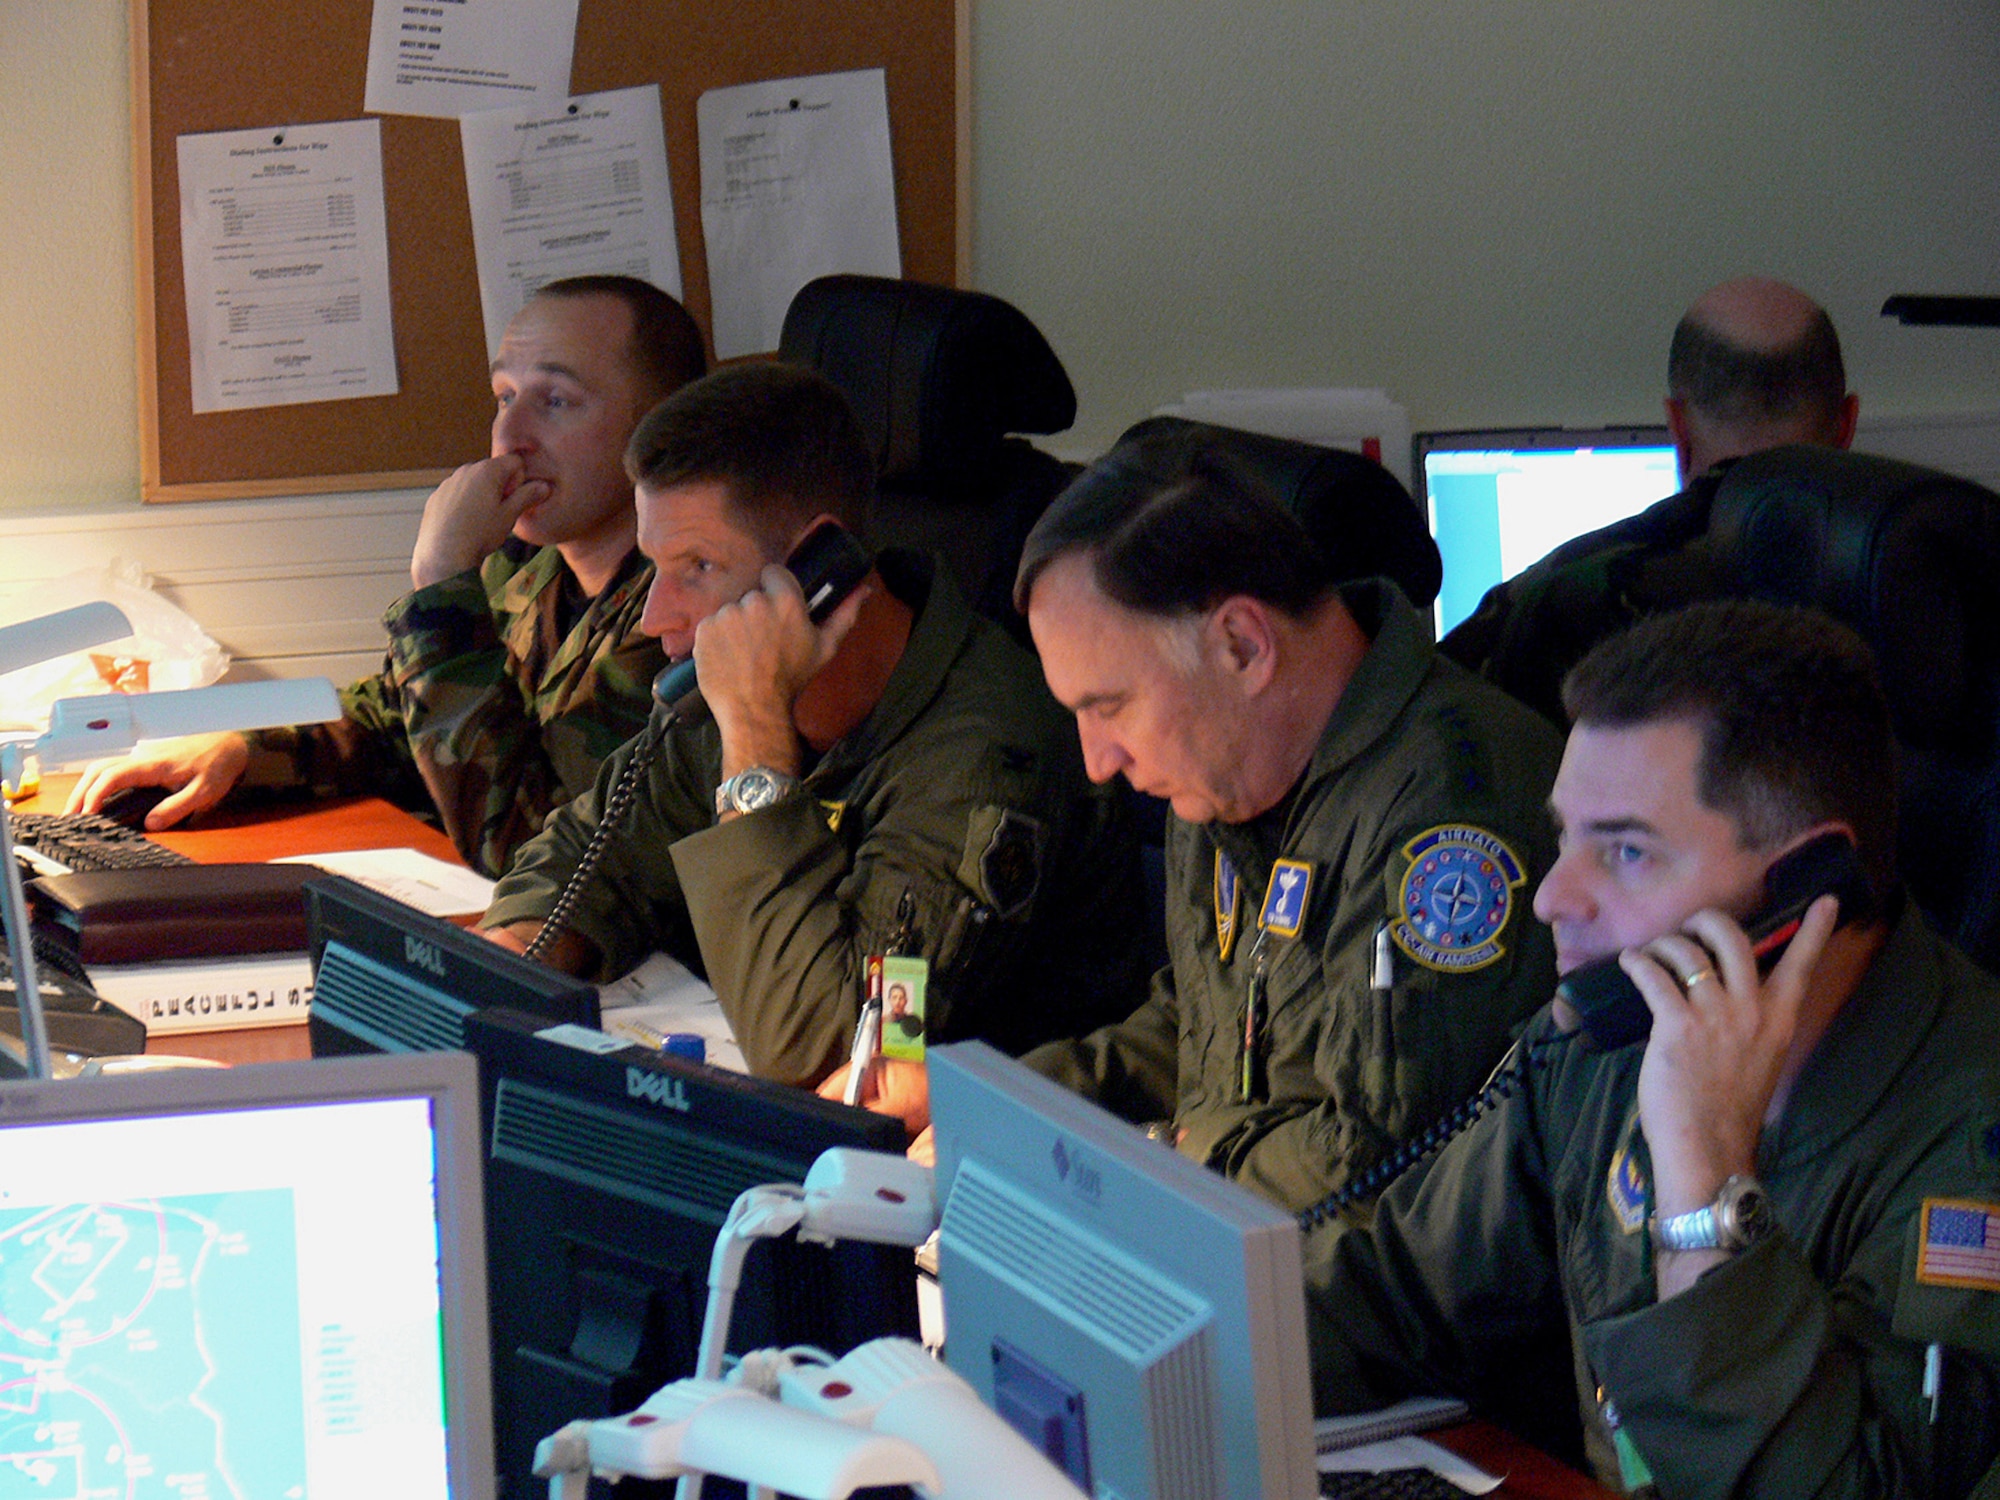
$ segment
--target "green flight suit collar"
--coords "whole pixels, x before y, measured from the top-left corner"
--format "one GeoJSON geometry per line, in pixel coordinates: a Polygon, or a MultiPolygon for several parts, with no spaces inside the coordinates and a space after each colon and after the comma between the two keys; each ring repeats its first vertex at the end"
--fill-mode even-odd
{"type": "Polygon", "coordinates": [[[1941,944],[1913,903],[1905,900],[1886,942],[1800,1072],[1796,1087],[1776,1125],[1765,1134],[1759,1150],[1760,1165],[1770,1173],[1830,1151],[1879,1109],[1938,1020],[1943,1005],[1942,970],[1933,951],[1941,944]]]}
{"type": "Polygon", "coordinates": [[[831,775],[868,762],[905,733],[943,689],[951,666],[961,653],[976,621],[971,609],[946,570],[931,557],[890,548],[877,555],[876,566],[891,594],[911,608],[915,617],[902,655],[892,672],[881,699],[860,726],[830,748],[817,770],[831,775]]]}
{"type": "Polygon", "coordinates": [[[1371,643],[1331,714],[1306,773],[1306,783],[1333,775],[1371,750],[1396,724],[1430,671],[1436,651],[1418,615],[1395,584],[1387,579],[1374,578],[1341,585],[1339,596],[1371,643]]]}
{"type": "Polygon", "coordinates": [[[1259,880],[1286,845],[1291,812],[1311,785],[1338,775],[1345,767],[1367,754],[1391,731],[1431,670],[1436,651],[1416,613],[1393,581],[1376,578],[1341,585],[1339,596],[1371,643],[1335,706],[1300,780],[1274,810],[1240,826],[1215,821],[1202,825],[1211,845],[1223,851],[1245,876],[1259,880]]]}

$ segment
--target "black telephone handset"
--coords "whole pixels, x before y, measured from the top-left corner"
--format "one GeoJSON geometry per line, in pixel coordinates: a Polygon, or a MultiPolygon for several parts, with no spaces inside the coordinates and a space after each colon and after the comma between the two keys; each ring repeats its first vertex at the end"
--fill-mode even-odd
{"type": "MultiPolygon", "coordinates": [[[[797,579],[806,601],[808,615],[814,624],[823,624],[842,601],[867,577],[873,565],[867,551],[851,532],[833,520],[824,520],[806,533],[784,563],[797,579]]],[[[696,668],[692,656],[668,666],[657,675],[652,686],[652,696],[661,705],[675,711],[677,722],[698,722],[708,711],[696,684],[696,668]]]]}
{"type": "MultiPolygon", "coordinates": [[[[600,807],[598,824],[535,939],[525,949],[529,959],[539,959],[566,928],[577,900],[598,866],[611,837],[626,815],[668,730],[679,724],[700,722],[709,712],[696,683],[696,666],[691,656],[660,671],[651,686],[652,697],[669,712],[642,731],[618,779],[600,807]]],[[[869,574],[874,565],[867,551],[853,534],[833,520],[825,520],[808,531],[786,559],[786,566],[799,581],[811,621],[820,625],[869,574]]]]}
{"type": "MultiPolygon", "coordinates": [[[[1765,875],[1765,903],[1744,925],[1761,972],[1769,973],[1796,934],[1808,907],[1823,894],[1834,893],[1840,898],[1840,923],[1862,920],[1872,905],[1868,883],[1852,840],[1845,833],[1831,832],[1814,838],[1774,863],[1765,875]]],[[[1562,979],[1555,992],[1577,1012],[1583,1033],[1598,1051],[1611,1051],[1642,1041],[1649,1036],[1654,1016],[1635,985],[1619,966],[1616,954],[1580,966],[1562,979]]]]}

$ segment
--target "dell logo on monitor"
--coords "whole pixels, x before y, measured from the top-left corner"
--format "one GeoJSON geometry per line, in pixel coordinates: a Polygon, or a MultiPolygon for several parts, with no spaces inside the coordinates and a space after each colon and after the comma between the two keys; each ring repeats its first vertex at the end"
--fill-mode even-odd
{"type": "Polygon", "coordinates": [[[647,1100],[659,1106],[684,1113],[690,1110],[684,1079],[629,1066],[626,1071],[627,1096],[647,1100]]]}
{"type": "Polygon", "coordinates": [[[417,938],[406,933],[403,938],[405,961],[440,978],[446,977],[446,968],[442,952],[437,945],[417,938]]]}

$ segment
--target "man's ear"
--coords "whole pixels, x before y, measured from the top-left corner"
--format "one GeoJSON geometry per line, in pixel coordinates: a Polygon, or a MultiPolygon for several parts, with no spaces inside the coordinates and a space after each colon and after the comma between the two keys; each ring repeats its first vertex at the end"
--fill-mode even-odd
{"type": "Polygon", "coordinates": [[[1833,446],[1843,450],[1851,448],[1858,426],[1859,398],[1855,392],[1849,392],[1843,398],[1837,423],[1833,446]]]}
{"type": "Polygon", "coordinates": [[[1692,441],[1686,402],[1680,398],[1669,396],[1663,402],[1666,421],[1676,452],[1677,468],[1681,482],[1685,486],[1698,476],[1689,473],[1691,446],[1692,441]]]}
{"type": "Polygon", "coordinates": [[[1261,691],[1275,674],[1277,659],[1277,639],[1268,608],[1249,596],[1240,595],[1228,597],[1211,612],[1204,631],[1205,643],[1214,665],[1248,695],[1261,691]]]}

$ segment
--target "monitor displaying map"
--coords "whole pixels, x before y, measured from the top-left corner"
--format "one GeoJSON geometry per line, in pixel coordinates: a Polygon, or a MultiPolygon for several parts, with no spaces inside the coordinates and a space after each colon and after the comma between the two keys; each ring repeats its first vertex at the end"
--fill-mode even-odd
{"type": "Polygon", "coordinates": [[[486,1434],[484,1290],[479,1247],[476,1080],[469,1058],[431,1055],[0,1088],[0,1495],[270,1497],[490,1495],[490,1439],[486,1434]],[[472,1142],[469,1192],[453,1166],[472,1142]],[[469,1464],[468,1488],[454,1483],[454,1463],[469,1464]]]}

